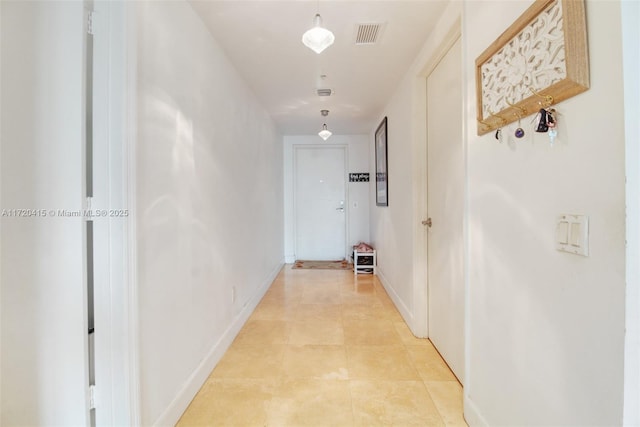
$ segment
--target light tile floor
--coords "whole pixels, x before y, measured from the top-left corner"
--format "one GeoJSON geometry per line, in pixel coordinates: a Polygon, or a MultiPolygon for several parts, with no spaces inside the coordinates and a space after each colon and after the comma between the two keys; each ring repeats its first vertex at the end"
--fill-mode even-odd
{"type": "Polygon", "coordinates": [[[414,337],[376,277],[369,275],[354,276],[350,271],[316,270],[293,270],[288,264],[282,270],[221,361],[214,370],[179,421],[178,426],[316,426],[466,426],[462,413],[462,388],[429,340],[414,337]]]}

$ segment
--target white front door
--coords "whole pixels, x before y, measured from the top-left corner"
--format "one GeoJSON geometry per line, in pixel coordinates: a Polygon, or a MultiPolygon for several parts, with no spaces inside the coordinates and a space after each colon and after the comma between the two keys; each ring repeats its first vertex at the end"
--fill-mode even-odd
{"type": "Polygon", "coordinates": [[[427,119],[428,135],[427,152],[428,181],[427,186],[428,214],[433,224],[428,229],[428,333],[431,340],[459,380],[463,380],[464,358],[464,291],[463,268],[463,231],[464,171],[462,137],[462,89],[461,66],[461,43],[459,38],[427,78],[427,119]]]}
{"type": "Polygon", "coordinates": [[[341,260],[346,258],[346,147],[297,146],[294,150],[295,219],[296,249],[296,259],[303,260],[341,260]]]}

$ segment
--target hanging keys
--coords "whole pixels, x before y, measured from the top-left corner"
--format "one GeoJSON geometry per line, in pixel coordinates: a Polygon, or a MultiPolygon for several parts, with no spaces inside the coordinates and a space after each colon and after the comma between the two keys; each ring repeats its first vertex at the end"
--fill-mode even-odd
{"type": "Polygon", "coordinates": [[[556,109],[546,109],[546,125],[548,129],[547,133],[550,141],[550,144],[553,145],[557,136],[557,130],[556,109]]]}
{"type": "Polygon", "coordinates": [[[545,109],[540,109],[538,113],[535,118],[536,122],[535,128],[535,132],[544,133],[548,131],[548,126],[547,121],[548,119],[547,114],[547,110],[545,109]]]}
{"type": "Polygon", "coordinates": [[[556,111],[555,109],[550,109],[546,110],[546,124],[548,128],[552,128],[556,127],[556,121],[555,117],[556,111]]]}

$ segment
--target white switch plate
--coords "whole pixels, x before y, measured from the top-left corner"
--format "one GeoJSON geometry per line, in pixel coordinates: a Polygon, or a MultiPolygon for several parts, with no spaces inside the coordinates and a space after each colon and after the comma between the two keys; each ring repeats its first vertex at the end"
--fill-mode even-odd
{"type": "Polygon", "coordinates": [[[566,214],[562,214],[557,217],[556,236],[556,246],[557,250],[584,256],[589,256],[589,223],[588,216],[582,215],[566,214]]]}
{"type": "Polygon", "coordinates": [[[569,222],[563,219],[561,220],[559,219],[556,230],[556,236],[557,234],[556,240],[558,244],[565,244],[565,245],[569,243],[569,222]]]}

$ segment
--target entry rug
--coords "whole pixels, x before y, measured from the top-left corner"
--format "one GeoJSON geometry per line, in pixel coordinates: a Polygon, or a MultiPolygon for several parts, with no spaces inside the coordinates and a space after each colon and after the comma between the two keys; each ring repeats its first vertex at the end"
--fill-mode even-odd
{"type": "Polygon", "coordinates": [[[321,269],[344,270],[352,270],[353,266],[347,260],[335,261],[317,261],[303,260],[299,260],[294,263],[292,269],[321,269]]]}

